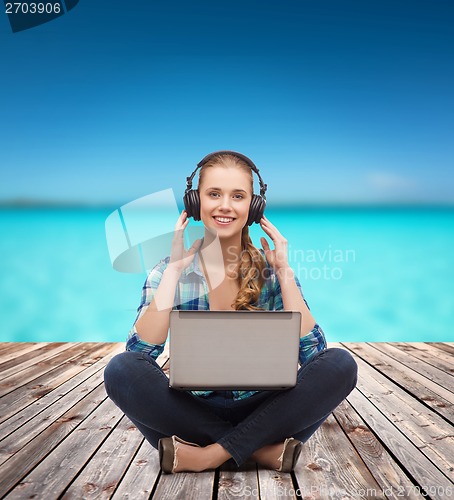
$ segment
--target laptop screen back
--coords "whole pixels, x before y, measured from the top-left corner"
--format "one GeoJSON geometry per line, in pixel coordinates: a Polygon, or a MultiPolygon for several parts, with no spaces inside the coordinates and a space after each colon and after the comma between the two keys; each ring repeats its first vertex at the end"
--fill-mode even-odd
{"type": "Polygon", "coordinates": [[[170,315],[170,386],[175,389],[188,390],[274,390],[291,388],[296,384],[301,320],[301,313],[297,311],[188,311],[171,310],[170,315]]]}

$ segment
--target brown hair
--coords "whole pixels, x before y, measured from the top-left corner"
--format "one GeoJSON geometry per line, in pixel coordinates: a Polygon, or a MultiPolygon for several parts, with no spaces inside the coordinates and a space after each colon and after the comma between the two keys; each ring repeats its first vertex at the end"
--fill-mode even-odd
{"type": "MultiPolygon", "coordinates": [[[[259,310],[264,309],[253,305],[260,297],[261,290],[264,284],[267,265],[265,260],[261,253],[253,244],[249,234],[249,228],[247,224],[242,228],[241,239],[241,253],[236,275],[240,289],[232,305],[235,310],[259,310]]],[[[250,178],[251,193],[253,193],[253,175],[250,166],[243,160],[235,155],[227,154],[217,154],[201,167],[199,174],[199,182],[198,186],[202,185],[205,169],[216,166],[229,167],[233,166],[239,168],[248,174],[250,178]]]]}

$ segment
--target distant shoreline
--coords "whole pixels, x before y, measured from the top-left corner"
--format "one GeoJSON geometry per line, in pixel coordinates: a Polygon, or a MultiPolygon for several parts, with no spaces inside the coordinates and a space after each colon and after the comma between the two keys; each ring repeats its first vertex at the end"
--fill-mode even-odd
{"type": "MultiPolygon", "coordinates": [[[[361,209],[380,210],[406,209],[417,210],[428,210],[433,209],[454,210],[454,203],[416,202],[378,202],[374,203],[356,202],[322,202],[318,203],[288,203],[284,204],[276,203],[269,204],[269,210],[275,211],[292,209],[315,210],[357,210],[361,209]]],[[[73,201],[61,202],[63,201],[39,200],[17,199],[15,200],[0,200],[0,210],[17,209],[46,209],[59,210],[63,209],[80,210],[109,210],[113,211],[117,209],[127,202],[115,204],[105,204],[85,203],[73,201]]]]}

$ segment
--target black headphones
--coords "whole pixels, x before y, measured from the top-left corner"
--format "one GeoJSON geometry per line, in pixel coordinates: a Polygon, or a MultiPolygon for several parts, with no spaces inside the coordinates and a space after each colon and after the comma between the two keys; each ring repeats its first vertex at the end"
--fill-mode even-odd
{"type": "Polygon", "coordinates": [[[253,194],[249,209],[249,214],[247,224],[249,227],[253,223],[259,223],[264,213],[266,202],[265,191],[266,193],[267,186],[263,181],[255,164],[249,158],[242,154],[237,152],[226,150],[222,150],[211,153],[206,156],[198,163],[196,168],[193,172],[190,177],[187,177],[187,185],[183,199],[186,212],[187,212],[188,217],[193,217],[195,221],[200,221],[200,199],[199,190],[192,190],[192,180],[197,170],[205,164],[212,158],[217,155],[222,155],[227,154],[232,155],[246,162],[249,166],[258,176],[260,185],[260,195],[253,194]]]}

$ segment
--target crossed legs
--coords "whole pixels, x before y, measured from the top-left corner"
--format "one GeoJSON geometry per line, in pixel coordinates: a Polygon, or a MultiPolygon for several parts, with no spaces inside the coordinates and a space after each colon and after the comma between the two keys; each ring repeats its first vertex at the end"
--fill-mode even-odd
{"type": "Polygon", "coordinates": [[[200,470],[217,467],[232,457],[239,466],[250,458],[272,469],[282,452],[284,440],[290,436],[303,442],[307,440],[338,405],[355,387],[357,378],[357,365],[348,351],[336,348],[329,348],[318,353],[308,362],[299,369],[296,387],[283,391],[265,391],[239,402],[238,409],[234,406],[230,410],[235,417],[234,422],[222,417],[222,409],[214,409],[187,392],[168,389],[168,379],[159,366],[149,355],[133,352],[124,352],[114,357],[106,367],[104,375],[106,390],[110,398],[132,421],[151,444],[157,449],[159,438],[176,435],[184,440],[200,444],[200,448],[178,443],[179,470],[192,470],[192,466],[200,470]]]}

